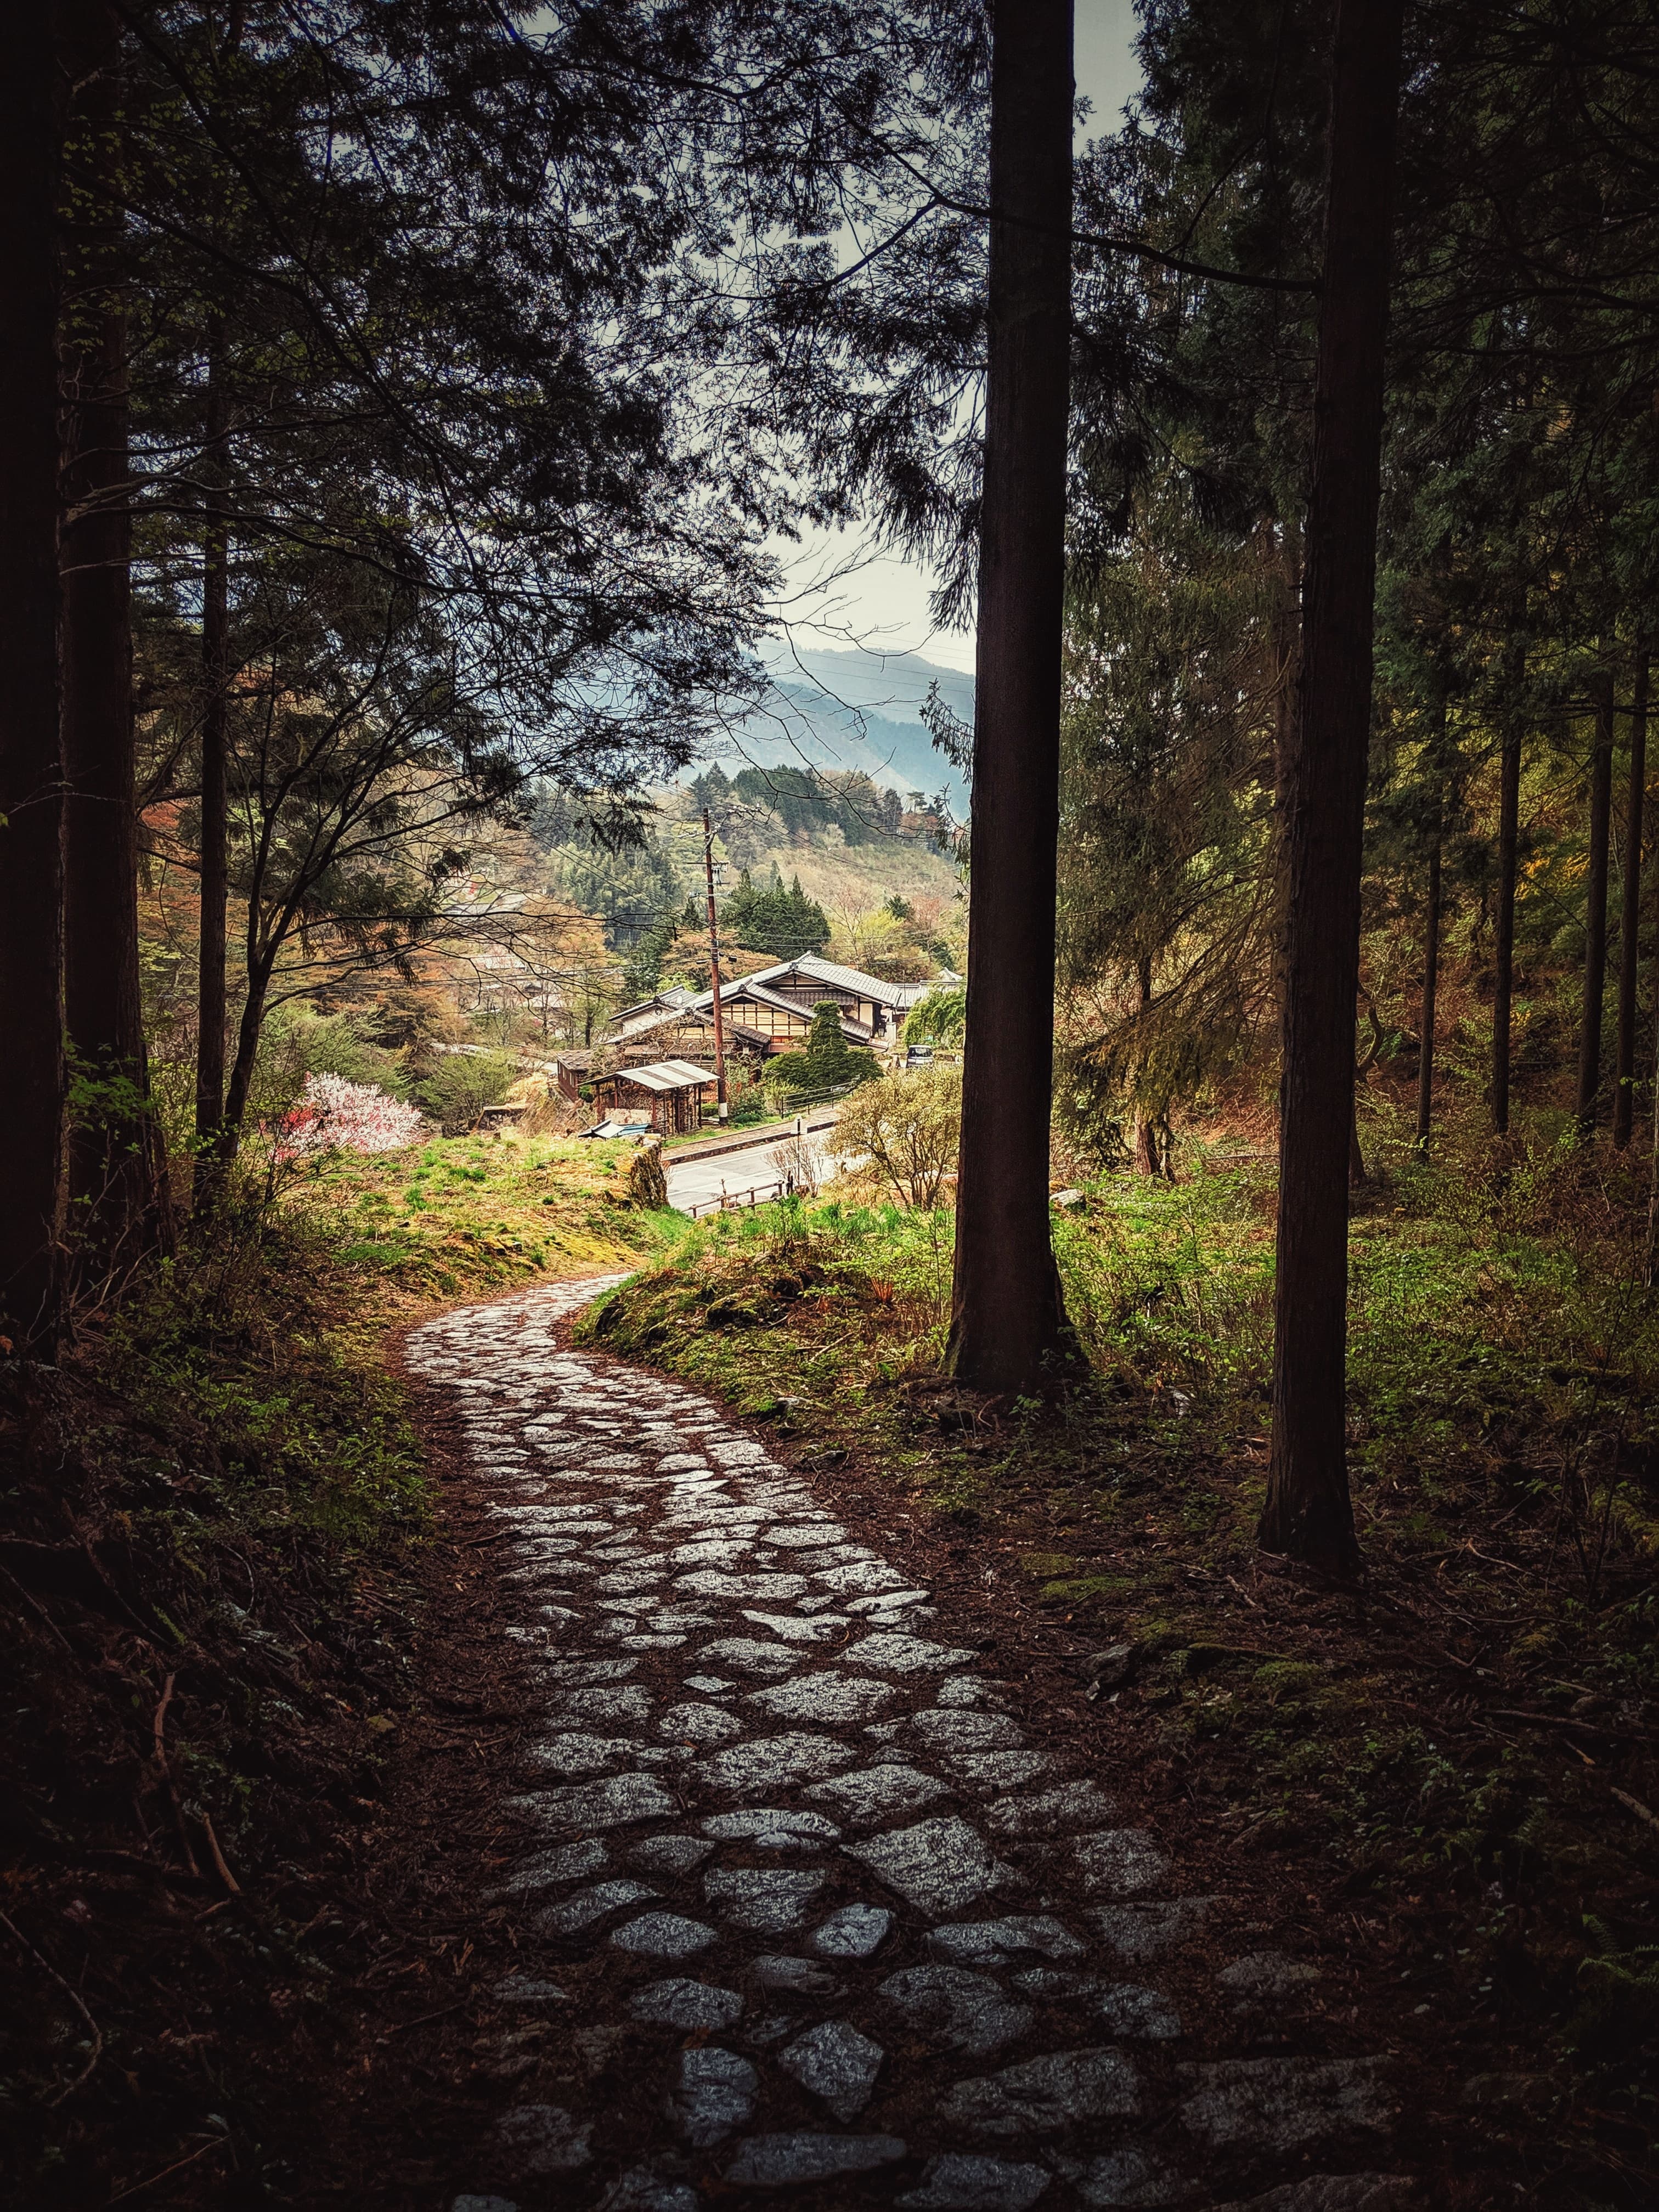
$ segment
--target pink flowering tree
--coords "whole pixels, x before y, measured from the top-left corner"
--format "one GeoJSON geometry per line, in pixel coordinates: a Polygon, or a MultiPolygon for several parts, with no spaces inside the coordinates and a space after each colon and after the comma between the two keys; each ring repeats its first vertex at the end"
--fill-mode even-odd
{"type": "Polygon", "coordinates": [[[402,1149],[419,1140],[423,1120],[418,1109],[394,1099],[374,1085],[355,1083],[334,1074],[312,1074],[307,1078],[301,1102],[283,1121],[277,1147],[279,1159],[313,1155],[331,1150],[375,1153],[402,1149]]]}

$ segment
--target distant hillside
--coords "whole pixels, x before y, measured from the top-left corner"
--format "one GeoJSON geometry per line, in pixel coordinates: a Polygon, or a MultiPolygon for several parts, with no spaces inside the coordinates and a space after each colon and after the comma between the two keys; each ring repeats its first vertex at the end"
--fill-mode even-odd
{"type": "Polygon", "coordinates": [[[970,722],[973,710],[973,678],[911,653],[867,653],[852,651],[796,652],[774,641],[761,653],[775,685],[763,707],[734,730],[728,745],[707,757],[719,757],[729,773],[745,761],[763,768],[790,764],[830,770],[858,770],[900,793],[949,791],[953,813],[965,818],[968,793],[962,774],[933,749],[919,713],[933,683],[954,714],[970,722]]]}

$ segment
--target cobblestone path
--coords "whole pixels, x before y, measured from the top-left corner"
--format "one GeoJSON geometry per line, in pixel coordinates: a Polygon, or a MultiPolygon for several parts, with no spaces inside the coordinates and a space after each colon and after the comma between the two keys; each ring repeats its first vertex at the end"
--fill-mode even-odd
{"type": "Polygon", "coordinates": [[[496,1987],[505,2043],[559,2028],[574,2056],[562,2100],[510,2103],[450,2212],[591,2205],[608,2212],[692,2212],[713,2200],[989,2212],[1249,2203],[1279,2212],[1391,2212],[1421,2202],[1410,2182],[1381,2173],[1395,2100],[1380,2062],[1321,2054],[1249,2056],[1258,2020],[1314,1971],[1276,1952],[1232,1957],[1157,1838],[1116,1819],[1109,1783],[1027,1743],[1018,1682],[998,1678],[915,1586],[839,1523],[828,1500],[686,1386],[560,1349],[556,1326],[605,1285],[565,1284],[430,1322],[410,1340],[412,1370],[461,1395],[472,1465],[505,1534],[490,1550],[521,1615],[507,1631],[532,1649],[544,1700],[524,1747],[525,1852],[506,1886],[523,1912],[518,1970],[496,1987]],[[1238,2057],[1189,2058],[1172,1988],[1198,1960],[1218,2015],[1239,2015],[1238,2057]]]}

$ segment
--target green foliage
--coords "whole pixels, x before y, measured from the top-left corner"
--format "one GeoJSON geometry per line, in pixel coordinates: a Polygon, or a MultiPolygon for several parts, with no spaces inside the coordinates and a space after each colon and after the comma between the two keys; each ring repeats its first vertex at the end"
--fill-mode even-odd
{"type": "Polygon", "coordinates": [[[863,1153],[893,1193],[914,1207],[930,1211],[939,1204],[945,1181],[955,1175],[961,1135],[962,1091],[960,1073],[953,1068],[932,1066],[884,1076],[856,1091],[838,1116],[837,1138],[849,1157],[863,1153]]]}
{"type": "Polygon", "coordinates": [[[1604,1922],[1590,1917],[1584,1926],[1595,1947],[1578,1969],[1580,2002],[1565,2032],[1570,2046],[1589,2052],[1623,2051],[1644,2041],[1659,2026],[1659,1945],[1624,1942],[1604,1922]]]}
{"type": "Polygon", "coordinates": [[[484,1108],[501,1102],[518,1073],[516,1063],[506,1054],[458,1053],[443,1054],[430,1073],[416,1087],[417,1102],[439,1121],[445,1135],[454,1136],[471,1127],[484,1108]]]}
{"type": "Polygon", "coordinates": [[[1158,1121],[1237,1065],[1262,1027],[1267,1010],[1272,902],[1267,896],[1273,719],[1281,678],[1273,574],[1255,547],[1200,528],[1170,471],[1146,497],[1127,543],[1074,576],[1068,608],[1059,917],[1059,971],[1065,1010],[1055,1102],[1060,1125],[1104,1163],[1129,1148],[1122,1127],[1135,1116],[1158,1121]]]}
{"type": "MultiPolygon", "coordinates": [[[[191,1243],[139,1280],[112,1316],[98,1356],[105,1378],[155,1434],[210,1437],[215,1473],[209,1480],[219,1510],[263,1533],[290,1528],[314,1532],[346,1551],[376,1548],[424,1532],[428,1505],[422,1456],[404,1413],[400,1389],[386,1370],[374,1327],[362,1327],[360,1302],[346,1292],[356,1267],[349,1231],[332,1206],[290,1202],[226,1207],[216,1218],[210,1243],[191,1243]]],[[[192,1531],[183,1518],[173,1533],[188,1547],[192,1531]]]]}
{"type": "Polygon", "coordinates": [[[303,1000],[276,1008],[267,1019],[262,1046],[262,1079],[281,1089],[290,1084],[296,1095],[307,1075],[331,1073],[356,1083],[371,1085],[402,1100],[410,1097],[410,1078],[403,1056],[373,1039],[369,1018],[353,1012],[326,1015],[303,1000]]]}
{"type": "Polygon", "coordinates": [[[766,1088],[787,1110],[788,1099],[821,1096],[875,1080],[880,1071],[875,1055],[866,1048],[848,1045],[842,1030],[839,1009],[827,1000],[815,1006],[805,1048],[777,1056],[768,1063],[763,1074],[766,1088]]]}
{"type": "Polygon", "coordinates": [[[728,783],[717,769],[693,785],[694,796],[725,817],[735,803],[752,817],[775,822],[787,840],[820,838],[831,830],[848,847],[858,847],[899,834],[902,810],[898,793],[858,771],[823,773],[799,766],[781,765],[768,768],[744,767],[728,783]]]}
{"type": "Polygon", "coordinates": [[[614,847],[591,835],[579,841],[552,845],[547,851],[546,864],[550,890],[601,921],[607,946],[629,957],[649,933],[666,930],[672,943],[672,926],[663,918],[678,912],[685,890],[669,856],[648,831],[636,842],[614,847]]]}
{"type": "Polygon", "coordinates": [[[960,1048],[965,1037],[966,985],[939,986],[925,993],[912,1007],[905,1021],[904,1039],[909,1044],[960,1048]]]}
{"type": "Polygon", "coordinates": [[[798,875],[787,889],[775,864],[771,882],[763,890],[755,890],[747,870],[743,871],[738,889],[720,913],[721,926],[734,942],[750,951],[769,953],[776,959],[791,959],[809,952],[822,952],[830,939],[830,922],[822,908],[804,896],[798,875]]]}
{"type": "Polygon", "coordinates": [[[428,1296],[510,1285],[546,1269],[576,1273],[617,1265],[673,1227],[677,1215],[641,1215],[629,1185],[629,1168],[640,1155],[631,1145],[521,1136],[511,1133],[433,1139],[422,1149],[411,1170],[406,1155],[338,1156],[319,1164],[295,1195],[331,1206],[356,1267],[384,1285],[428,1296]]]}
{"type": "Polygon", "coordinates": [[[629,949],[623,969],[623,990],[624,1003],[638,1002],[652,996],[660,987],[664,969],[685,924],[671,911],[665,912],[652,927],[637,936],[629,949]]]}

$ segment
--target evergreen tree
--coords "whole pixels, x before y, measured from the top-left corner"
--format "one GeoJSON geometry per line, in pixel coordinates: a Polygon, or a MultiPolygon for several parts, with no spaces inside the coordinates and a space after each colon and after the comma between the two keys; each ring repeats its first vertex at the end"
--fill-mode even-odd
{"type": "Polygon", "coordinates": [[[0,351],[0,1022],[13,1078],[8,1120],[6,1173],[0,1176],[0,1323],[13,1349],[51,1356],[61,1318],[60,1212],[65,1101],[61,951],[61,831],[63,782],[58,661],[58,597],[56,464],[58,274],[53,224],[58,185],[54,61],[47,10],[27,6],[7,11],[0,34],[0,285],[9,308],[7,343],[0,351]]]}
{"type": "Polygon", "coordinates": [[[1072,0],[1029,0],[1022,9],[996,11],[993,24],[988,334],[971,823],[973,875],[957,1212],[948,1364],[965,1384],[994,1390],[1030,1390],[1060,1343],[1064,1316],[1049,1232],[1048,1181],[1054,1040],[1054,918],[1072,262],[1072,0]]]}
{"type": "Polygon", "coordinates": [[[756,890],[748,870],[742,871],[737,890],[720,911],[720,926],[732,941],[747,950],[765,952],[780,960],[794,959],[806,952],[822,952],[830,942],[830,926],[822,907],[805,896],[798,875],[787,890],[775,865],[772,881],[764,890],[756,890]]]}
{"type": "Polygon", "coordinates": [[[805,1045],[776,1057],[767,1065],[767,1085],[781,1095],[786,1104],[791,1094],[825,1095],[875,1079],[880,1070],[874,1054],[865,1048],[848,1045],[842,1029],[841,1012],[833,1001],[824,1000],[815,1006],[805,1045]]]}

